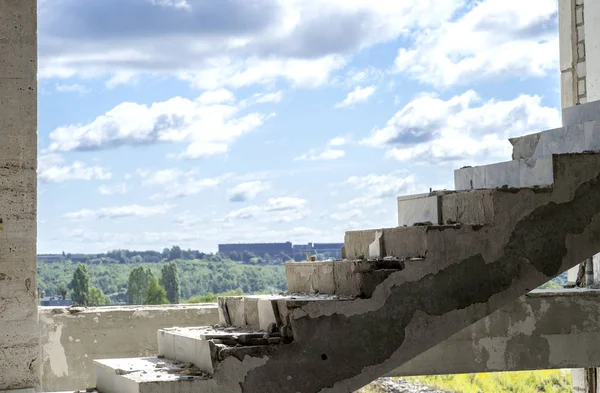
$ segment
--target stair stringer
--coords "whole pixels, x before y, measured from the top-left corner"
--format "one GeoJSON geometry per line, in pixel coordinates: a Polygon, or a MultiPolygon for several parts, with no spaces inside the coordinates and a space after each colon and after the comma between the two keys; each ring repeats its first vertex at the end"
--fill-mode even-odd
{"type": "MultiPolygon", "coordinates": [[[[427,269],[411,264],[401,271],[391,275],[377,287],[370,299],[318,301],[296,301],[287,317],[295,338],[292,343],[277,347],[272,353],[244,370],[245,375],[239,385],[239,392],[279,392],[284,393],[351,392],[394,369],[540,285],[577,264],[587,256],[600,252],[600,154],[583,154],[555,155],[554,166],[555,181],[552,191],[506,190],[505,205],[513,214],[497,215],[493,226],[463,226],[459,228],[431,229],[431,237],[438,236],[443,252],[434,252],[423,261],[427,269]],[[514,214],[522,194],[534,207],[526,209],[520,214],[514,214]]],[[[230,378],[219,367],[213,376],[217,381],[230,378]]],[[[225,359],[245,365],[251,359],[225,359]]]]}

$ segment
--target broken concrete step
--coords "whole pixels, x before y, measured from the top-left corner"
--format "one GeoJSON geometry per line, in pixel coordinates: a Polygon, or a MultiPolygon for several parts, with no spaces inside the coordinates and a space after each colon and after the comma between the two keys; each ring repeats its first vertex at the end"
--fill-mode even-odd
{"type": "Polygon", "coordinates": [[[96,389],[103,393],[192,393],[213,392],[215,384],[211,377],[192,365],[179,363],[157,358],[131,358],[127,359],[107,359],[94,361],[96,389]]]}
{"type": "MultiPolygon", "coordinates": [[[[438,191],[427,194],[423,194],[398,198],[399,226],[409,226],[427,227],[457,224],[488,225],[494,223],[494,197],[503,190],[484,190],[442,191],[438,191]],[[408,219],[404,213],[412,210],[412,219],[408,219]],[[417,217],[420,220],[430,218],[434,221],[416,221],[417,217]],[[419,208],[425,209],[423,214],[418,213],[419,208]]],[[[382,255],[369,255],[370,258],[382,258],[382,255]]],[[[414,257],[409,254],[401,257],[414,257]]]]}
{"type": "Polygon", "coordinates": [[[269,352],[268,345],[280,345],[285,342],[278,330],[270,333],[263,331],[256,331],[233,327],[215,328],[211,327],[176,328],[160,329],[157,334],[158,342],[158,356],[175,361],[194,364],[201,371],[213,376],[218,363],[228,356],[263,356],[269,352]]]}
{"type": "Polygon", "coordinates": [[[285,265],[288,289],[292,293],[316,293],[345,296],[367,298],[371,296],[376,287],[392,273],[402,270],[405,262],[395,259],[373,261],[359,260],[327,261],[323,262],[292,262],[285,265]]]}
{"type": "Polygon", "coordinates": [[[219,312],[220,324],[231,326],[270,332],[278,331],[285,342],[293,340],[293,335],[289,326],[289,316],[294,309],[299,308],[311,302],[320,304],[350,300],[354,297],[323,294],[291,294],[287,295],[259,295],[223,297],[219,298],[220,303],[219,312]]]}
{"type": "Polygon", "coordinates": [[[398,215],[398,226],[411,226],[417,223],[421,223],[430,222],[434,224],[443,224],[442,211],[440,204],[442,196],[455,191],[434,191],[429,193],[401,196],[397,197],[398,215]]]}
{"type": "Polygon", "coordinates": [[[562,123],[563,127],[572,125],[580,123],[584,123],[592,121],[600,118],[600,100],[597,100],[583,104],[577,105],[563,109],[562,112],[562,123]]]}
{"type": "Polygon", "coordinates": [[[576,153],[600,150],[600,118],[583,123],[579,123],[563,127],[542,132],[509,139],[513,146],[513,152],[512,156],[513,160],[524,159],[535,159],[553,154],[576,153]]]}
{"type": "Polygon", "coordinates": [[[454,171],[455,183],[455,188],[459,190],[482,189],[497,188],[505,186],[511,188],[544,187],[548,187],[552,186],[554,182],[553,165],[554,160],[552,156],[539,157],[541,158],[527,160],[523,159],[515,160],[482,166],[474,167],[466,167],[454,171]]]}

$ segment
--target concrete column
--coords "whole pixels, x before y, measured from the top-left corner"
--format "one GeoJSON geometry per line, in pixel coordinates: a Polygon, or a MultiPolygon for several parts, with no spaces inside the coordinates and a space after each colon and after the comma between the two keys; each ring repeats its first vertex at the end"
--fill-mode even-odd
{"type": "Polygon", "coordinates": [[[37,0],[0,0],[0,7],[0,391],[19,391],[25,389],[39,388],[41,356],[39,340],[36,269],[36,254],[37,182],[36,178],[37,154],[37,0]]]}
{"type": "Polygon", "coordinates": [[[593,258],[588,258],[586,261],[585,279],[585,283],[586,287],[590,288],[595,285],[594,284],[594,269],[593,258]]]}
{"type": "Polygon", "coordinates": [[[596,0],[559,0],[559,30],[561,85],[561,104],[563,109],[575,105],[593,101],[600,100],[600,39],[600,3],[596,0]]]}
{"type": "Polygon", "coordinates": [[[599,376],[597,368],[588,368],[584,369],[572,369],[572,389],[573,393],[599,393],[598,384],[598,378],[599,376]]]}

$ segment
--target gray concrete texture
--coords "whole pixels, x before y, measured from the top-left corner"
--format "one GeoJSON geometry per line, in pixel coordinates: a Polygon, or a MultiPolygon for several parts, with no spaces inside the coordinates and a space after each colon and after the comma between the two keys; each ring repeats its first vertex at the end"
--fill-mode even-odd
{"type": "Polygon", "coordinates": [[[592,102],[587,102],[586,104],[571,106],[562,110],[562,123],[563,127],[574,125],[579,123],[583,123],[590,122],[594,120],[600,119],[600,99],[592,102]]]}
{"type": "Polygon", "coordinates": [[[37,114],[37,29],[36,0],[9,0],[0,2],[0,220],[0,390],[14,390],[39,387],[40,351],[37,323],[36,242],[36,213],[37,114]]]}
{"type": "Polygon", "coordinates": [[[419,355],[409,362],[390,373],[391,376],[435,375],[442,374],[492,372],[581,367],[596,367],[600,365],[600,290],[565,290],[563,291],[534,291],[461,331],[435,347],[419,355]]]}
{"type": "MultiPolygon", "coordinates": [[[[390,373],[396,376],[479,372],[572,367],[586,367],[600,364],[600,302],[600,291],[586,290],[566,290],[558,292],[537,291],[522,297],[463,330],[390,373]]],[[[68,390],[93,386],[94,380],[92,358],[127,358],[131,356],[154,356],[158,351],[155,332],[168,324],[182,326],[196,323],[210,325],[218,323],[217,305],[200,306],[103,308],[89,309],[83,314],[57,313],[57,309],[42,308],[44,347],[52,352],[45,355],[44,380],[45,391],[68,390]],[[126,332],[136,328],[136,340],[126,332]]],[[[143,364],[156,366],[148,360],[143,364]]]]}
{"type": "Polygon", "coordinates": [[[93,360],[97,359],[154,356],[158,353],[157,330],[177,326],[186,327],[216,324],[219,320],[217,309],[214,305],[179,305],[177,306],[140,306],[89,308],[79,312],[69,312],[64,308],[40,308],[40,330],[36,335],[41,336],[43,351],[43,364],[42,387],[44,391],[76,390],[93,386],[94,382],[93,369],[93,360]]]}
{"type": "Polygon", "coordinates": [[[456,190],[462,190],[492,188],[507,186],[513,188],[522,188],[538,186],[548,186],[552,185],[554,180],[553,165],[553,156],[545,156],[534,159],[524,159],[514,160],[476,167],[467,167],[455,170],[454,174],[456,190]]]}
{"type": "MultiPolygon", "coordinates": [[[[534,159],[553,154],[568,153],[574,153],[588,151],[596,151],[600,150],[600,119],[587,122],[579,123],[564,127],[511,139],[513,146],[513,151],[512,156],[513,160],[524,159],[534,159]]],[[[600,117],[600,111],[597,116],[600,117]]]]}
{"type": "MultiPolygon", "coordinates": [[[[424,245],[425,259],[405,265],[403,270],[392,273],[378,285],[370,298],[317,301],[310,299],[286,299],[287,318],[281,320],[293,330],[293,342],[278,346],[272,355],[256,358],[228,358],[245,376],[234,392],[345,392],[352,391],[395,369],[499,309],[600,250],[600,154],[569,154],[554,156],[555,180],[551,192],[529,189],[507,191],[494,196],[494,220],[492,225],[460,225],[451,227],[395,228],[410,235],[422,231],[414,249],[424,245]]],[[[216,382],[230,380],[232,376],[223,370],[215,373],[216,382]]]]}

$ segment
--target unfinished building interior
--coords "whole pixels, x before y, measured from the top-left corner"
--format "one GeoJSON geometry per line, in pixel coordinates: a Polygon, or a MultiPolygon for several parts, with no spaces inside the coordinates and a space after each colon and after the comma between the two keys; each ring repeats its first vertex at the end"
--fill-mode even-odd
{"type": "Polygon", "coordinates": [[[559,0],[562,127],[512,139],[513,160],[485,166],[460,168],[454,172],[456,191],[440,191],[398,198],[398,227],[346,232],[341,261],[287,263],[288,295],[231,297],[219,299],[218,305],[204,305],[70,309],[37,307],[36,280],[37,154],[37,0],[0,1],[0,212],[0,392],[71,391],[95,387],[100,393],[271,392],[284,393],[353,392],[378,377],[534,369],[575,368],[574,387],[583,392],[597,392],[596,367],[600,366],[600,293],[593,289],[542,291],[533,290],[568,269],[570,280],[576,281],[580,262],[587,261],[587,284],[594,282],[593,256],[600,253],[600,4],[597,0],[559,0]]]}

